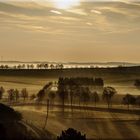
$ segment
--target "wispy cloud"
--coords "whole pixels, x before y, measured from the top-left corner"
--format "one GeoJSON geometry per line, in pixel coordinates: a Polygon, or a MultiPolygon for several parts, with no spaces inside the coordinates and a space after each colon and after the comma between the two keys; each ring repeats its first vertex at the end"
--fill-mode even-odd
{"type": "Polygon", "coordinates": [[[55,10],[51,10],[49,11],[55,14],[61,15],[62,13],[59,11],[55,10]]]}

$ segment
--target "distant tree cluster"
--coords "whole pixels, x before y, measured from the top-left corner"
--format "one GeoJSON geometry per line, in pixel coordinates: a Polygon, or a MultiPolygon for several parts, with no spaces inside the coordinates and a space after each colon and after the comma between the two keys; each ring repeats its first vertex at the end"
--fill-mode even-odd
{"type": "Polygon", "coordinates": [[[136,97],[130,94],[126,94],[123,98],[122,102],[125,106],[126,104],[129,110],[130,106],[131,105],[136,105],[140,107],[140,96],[136,96],[136,97]]]}
{"type": "Polygon", "coordinates": [[[97,78],[93,79],[95,78],[83,77],[69,78],[61,78],[60,76],[58,83],[62,85],[69,85],[67,86],[72,85],[83,86],[84,85],[88,86],[92,85],[99,86],[104,86],[104,82],[102,78],[97,78]]]}
{"type": "Polygon", "coordinates": [[[12,66],[6,65],[0,65],[0,69],[63,69],[64,68],[63,64],[53,64],[43,63],[39,63],[37,64],[20,64],[12,66]]]}
{"type": "Polygon", "coordinates": [[[24,101],[28,98],[29,94],[26,88],[24,88],[20,91],[17,89],[10,89],[7,91],[8,95],[9,102],[16,101],[17,102],[21,96],[21,99],[22,97],[24,101]]]}
{"type": "MultiPolygon", "coordinates": [[[[23,98],[24,102],[28,97],[28,93],[29,94],[26,88],[24,88],[20,91],[17,89],[11,89],[7,90],[8,96],[9,103],[10,102],[16,101],[16,102],[20,99],[18,98],[23,98]]],[[[4,99],[3,98],[4,93],[6,92],[4,88],[2,87],[0,87],[0,100],[4,99]]]]}
{"type": "Polygon", "coordinates": [[[63,64],[52,64],[44,63],[40,63],[39,65],[38,63],[36,67],[39,69],[50,69],[48,68],[53,69],[63,69],[64,65],[63,67],[63,64]]]}
{"type": "Polygon", "coordinates": [[[0,65],[0,69],[9,69],[9,66],[7,65],[0,65]]]}
{"type": "Polygon", "coordinates": [[[92,78],[84,77],[86,78],[80,77],[76,77],[78,78],[59,78],[58,83],[58,92],[57,90],[58,95],[61,100],[63,108],[63,112],[64,110],[64,109],[66,101],[69,101],[71,106],[71,110],[73,113],[73,104],[75,101],[78,102],[78,103],[80,107],[81,103],[84,105],[86,105],[91,101],[95,103],[95,107],[96,105],[96,103],[99,102],[99,96],[97,92],[93,92],[93,93],[90,91],[89,86],[99,86],[103,87],[104,83],[102,78],[92,78]]]}

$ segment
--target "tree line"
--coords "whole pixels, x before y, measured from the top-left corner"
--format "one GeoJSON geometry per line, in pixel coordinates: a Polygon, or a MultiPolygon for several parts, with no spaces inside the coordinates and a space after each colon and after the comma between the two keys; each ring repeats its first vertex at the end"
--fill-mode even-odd
{"type": "Polygon", "coordinates": [[[29,97],[29,94],[26,88],[21,89],[23,90],[14,89],[10,89],[6,91],[5,90],[3,87],[0,87],[0,100],[2,100],[4,95],[4,93],[6,93],[7,91],[8,96],[8,100],[11,104],[11,102],[16,102],[14,101],[18,102],[21,97],[24,101],[29,97]]]}
{"type": "MultiPolygon", "coordinates": [[[[54,103],[57,96],[62,106],[62,110],[63,112],[65,111],[65,107],[66,105],[70,105],[71,111],[72,113],[74,105],[78,105],[80,109],[81,106],[93,105],[96,107],[99,102],[100,104],[100,101],[104,101],[109,109],[110,108],[111,108],[113,104],[113,100],[112,99],[117,92],[117,90],[113,87],[110,86],[104,87],[104,83],[102,78],[80,78],[82,77],[74,78],[64,78],[60,77],[58,80],[57,87],[58,88],[56,92],[52,91],[46,92],[47,88],[53,84],[51,83],[49,83],[40,90],[37,95],[38,101],[43,101],[45,96],[49,99],[52,106],[53,106],[54,103]],[[101,86],[102,90],[102,94],[97,91],[93,91],[88,87],[92,85],[95,86],[95,85],[99,86],[99,85],[101,86]],[[99,81],[97,83],[97,85],[95,81],[99,81]],[[99,83],[100,80],[100,84],[99,83]]],[[[121,102],[122,104],[127,106],[129,110],[130,105],[139,106],[140,106],[140,96],[134,96],[130,94],[127,94],[123,96],[121,102]]]]}
{"type": "MultiPolygon", "coordinates": [[[[63,78],[61,77],[57,80],[59,81],[55,83],[57,86],[57,91],[54,91],[50,90],[50,89],[54,83],[50,82],[45,85],[37,94],[33,93],[35,94],[30,95],[30,99],[39,102],[44,101],[47,99],[51,100],[50,101],[50,104],[53,106],[57,98],[61,104],[64,112],[65,108],[65,105],[69,104],[71,108],[72,113],[73,111],[73,107],[74,105],[78,105],[79,107],[84,106],[90,105],[94,105],[96,107],[99,102],[100,104],[100,101],[104,101],[107,105],[108,108],[111,108],[113,103],[113,101],[112,99],[117,92],[115,88],[110,86],[104,87],[104,80],[101,78],[84,78],[80,77],[74,78],[63,78]],[[100,93],[95,89],[94,91],[90,89],[90,86],[96,86],[94,85],[100,86],[102,89],[102,93],[100,93]]],[[[0,101],[3,97],[4,93],[8,92],[7,93],[9,102],[18,102],[20,98],[24,101],[28,98],[29,98],[29,93],[26,88],[21,89],[23,90],[14,89],[10,89],[6,91],[5,90],[3,87],[0,87],[0,101]]],[[[129,109],[131,105],[136,106],[140,106],[140,96],[135,96],[130,94],[126,94],[122,99],[121,103],[127,106],[128,108],[129,109]]]]}
{"type": "Polygon", "coordinates": [[[68,78],[66,78],[60,77],[58,81],[58,85],[71,86],[76,86],[74,85],[81,86],[85,86],[83,85],[87,86],[85,85],[90,86],[91,84],[91,86],[95,85],[96,86],[104,86],[104,82],[102,78],[96,78],[82,77],[68,78]]]}
{"type": "Polygon", "coordinates": [[[64,68],[63,64],[53,64],[43,63],[39,63],[37,64],[20,64],[12,66],[6,65],[0,65],[0,69],[63,69],[64,68]]]}

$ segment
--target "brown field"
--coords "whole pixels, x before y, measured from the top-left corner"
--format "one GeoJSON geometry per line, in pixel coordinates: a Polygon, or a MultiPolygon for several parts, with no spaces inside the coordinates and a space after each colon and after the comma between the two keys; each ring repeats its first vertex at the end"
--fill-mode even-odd
{"type": "MultiPolygon", "coordinates": [[[[11,88],[16,88],[20,90],[26,87],[30,95],[34,93],[35,94],[48,82],[53,81],[57,81],[60,76],[72,77],[72,76],[76,77],[80,76],[87,77],[85,76],[94,77],[99,77],[103,78],[106,86],[112,86],[116,88],[118,94],[114,96],[113,101],[115,108],[123,108],[120,104],[122,97],[125,93],[130,93],[134,95],[140,95],[140,91],[134,86],[134,80],[140,77],[140,67],[134,67],[130,68],[125,68],[121,69],[117,68],[95,69],[81,69],[49,70],[0,70],[0,86],[3,86],[7,90],[11,88]]],[[[88,139],[118,139],[122,140],[127,139],[140,139],[140,134],[139,132],[140,128],[139,115],[128,113],[111,112],[107,112],[91,110],[75,110],[72,117],[70,110],[67,109],[64,116],[62,116],[61,110],[57,108],[53,108],[55,109],[50,111],[49,116],[47,127],[47,130],[51,133],[56,136],[60,134],[62,130],[66,129],[70,127],[74,128],[86,134],[88,139]]],[[[16,106],[15,109],[22,113],[24,121],[25,120],[39,128],[42,128],[45,120],[46,111],[46,107],[26,106],[16,106]]],[[[106,108],[106,105],[102,105],[102,107],[106,108]]]]}
{"type": "MultiPolygon", "coordinates": [[[[62,130],[64,130],[70,127],[74,128],[82,132],[83,133],[85,133],[88,139],[118,139],[122,140],[127,139],[140,139],[139,129],[140,129],[139,121],[139,116],[134,114],[127,114],[110,112],[90,111],[85,110],[79,111],[80,110],[75,110],[73,116],[71,114],[70,110],[66,110],[66,111],[63,118],[62,115],[61,110],[54,108],[54,110],[49,112],[49,116],[48,123],[46,129],[50,132],[56,136],[60,134],[62,130]]],[[[46,107],[35,107],[24,106],[20,107],[16,107],[14,108],[23,114],[24,119],[38,127],[41,128],[45,125],[44,124],[46,113],[46,107]]]]}

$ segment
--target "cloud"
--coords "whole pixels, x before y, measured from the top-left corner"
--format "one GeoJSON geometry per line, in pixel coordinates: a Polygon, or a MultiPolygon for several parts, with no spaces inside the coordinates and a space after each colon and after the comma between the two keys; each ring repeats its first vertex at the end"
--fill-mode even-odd
{"type": "Polygon", "coordinates": [[[92,9],[91,12],[91,13],[100,14],[98,15],[102,14],[102,12],[97,10],[92,9]]]}
{"type": "Polygon", "coordinates": [[[50,12],[60,15],[63,14],[59,11],[53,10],[50,10],[50,12]]]}
{"type": "Polygon", "coordinates": [[[65,10],[68,12],[80,15],[86,16],[88,14],[82,9],[72,9],[70,10],[65,10]]]}
{"type": "Polygon", "coordinates": [[[48,7],[34,3],[36,1],[32,2],[27,3],[25,1],[23,5],[18,2],[7,3],[0,3],[1,8],[0,11],[0,19],[1,17],[3,24],[4,22],[6,27],[7,26],[6,24],[14,26],[13,23],[20,24],[19,27],[24,27],[26,23],[26,30],[28,28],[27,26],[35,31],[42,31],[42,33],[51,33],[49,30],[45,31],[46,27],[52,29],[53,29],[54,32],[59,29],[59,33],[64,34],[65,32],[68,36],[68,34],[72,34],[74,32],[78,33],[82,32],[86,32],[86,36],[87,34],[91,34],[94,32],[93,31],[97,33],[109,33],[107,32],[117,33],[120,27],[122,31],[126,31],[131,28],[137,28],[140,23],[140,15],[139,17],[140,12],[137,8],[132,10],[131,8],[127,8],[133,6],[138,7],[138,5],[132,5],[125,3],[115,2],[105,3],[107,2],[101,3],[96,2],[92,3],[84,2],[79,5],[79,6],[72,9],[63,10],[54,8],[49,5],[48,7]],[[37,27],[43,27],[43,29],[37,29],[37,27]],[[24,5],[28,5],[27,7],[24,5]]]}

